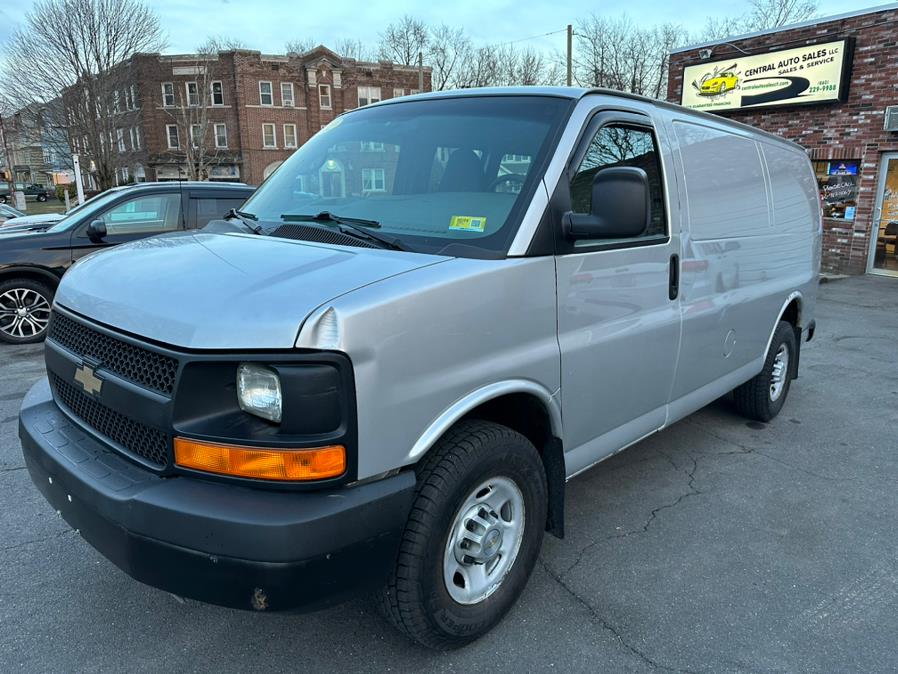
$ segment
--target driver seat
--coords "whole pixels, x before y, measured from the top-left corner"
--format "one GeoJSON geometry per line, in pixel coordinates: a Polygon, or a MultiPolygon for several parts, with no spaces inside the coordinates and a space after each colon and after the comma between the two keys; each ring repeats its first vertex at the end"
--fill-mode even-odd
{"type": "Polygon", "coordinates": [[[448,160],[437,191],[444,192],[476,192],[483,191],[484,174],[481,160],[473,150],[460,148],[451,154],[448,160]]]}

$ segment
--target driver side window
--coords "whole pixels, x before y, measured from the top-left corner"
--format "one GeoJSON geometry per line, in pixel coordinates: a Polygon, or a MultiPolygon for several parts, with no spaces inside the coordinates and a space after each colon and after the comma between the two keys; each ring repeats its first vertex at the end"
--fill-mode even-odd
{"type": "Polygon", "coordinates": [[[582,161],[570,183],[571,205],[574,213],[590,213],[593,180],[597,172],[604,168],[617,167],[635,167],[643,169],[647,174],[650,192],[651,214],[650,223],[640,238],[655,238],[667,235],[660,161],[656,141],[651,130],[622,124],[611,124],[602,127],[596,132],[582,161]]]}
{"type": "Polygon", "coordinates": [[[126,201],[108,210],[102,217],[109,234],[147,234],[178,230],[181,224],[180,212],[181,206],[181,198],[179,193],[157,194],[140,197],[126,201]]]}

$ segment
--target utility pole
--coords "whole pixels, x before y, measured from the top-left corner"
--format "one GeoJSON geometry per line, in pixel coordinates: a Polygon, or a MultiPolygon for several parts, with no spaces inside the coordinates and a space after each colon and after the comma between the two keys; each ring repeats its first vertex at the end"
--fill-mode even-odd
{"type": "Polygon", "coordinates": [[[84,203],[85,199],[80,165],[79,154],[73,154],[72,156],[74,177],[75,176],[77,196],[79,205],[84,203]]]}
{"type": "Polygon", "coordinates": [[[572,46],[573,30],[572,25],[568,24],[567,27],[567,71],[566,76],[567,86],[572,86],[572,46]]]}
{"type": "Polygon", "coordinates": [[[419,51],[418,58],[418,87],[419,93],[424,93],[424,82],[423,59],[423,52],[419,51]]]}

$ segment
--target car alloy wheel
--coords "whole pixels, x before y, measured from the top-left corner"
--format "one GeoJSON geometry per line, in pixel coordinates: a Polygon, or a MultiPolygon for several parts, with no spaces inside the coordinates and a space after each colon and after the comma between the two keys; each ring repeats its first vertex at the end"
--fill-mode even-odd
{"type": "Polygon", "coordinates": [[[33,338],[41,334],[46,330],[49,323],[51,306],[49,299],[34,289],[23,287],[13,287],[0,294],[0,330],[6,335],[17,341],[33,338]]]}

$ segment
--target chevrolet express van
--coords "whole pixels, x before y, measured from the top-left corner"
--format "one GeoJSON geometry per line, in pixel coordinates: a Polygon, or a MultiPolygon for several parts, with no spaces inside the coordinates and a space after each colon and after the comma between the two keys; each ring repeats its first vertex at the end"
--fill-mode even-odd
{"type": "Polygon", "coordinates": [[[544,531],[563,535],[565,481],[731,391],[737,411],[768,422],[781,410],[798,371],[801,342],[812,337],[821,237],[821,215],[812,165],[800,147],[740,124],[647,99],[601,90],[523,88],[446,92],[382,102],[339,116],[292,155],[231,218],[191,231],[136,241],[76,262],[58,286],[45,351],[48,376],[28,393],[21,410],[20,434],[31,478],[53,507],[94,547],[134,578],[180,596],[262,612],[319,606],[362,588],[376,588],[383,611],[399,629],[422,644],[442,649],[467,643],[495,626],[521,593],[536,562],[544,531]]]}

